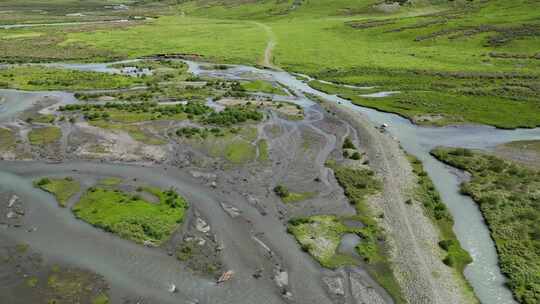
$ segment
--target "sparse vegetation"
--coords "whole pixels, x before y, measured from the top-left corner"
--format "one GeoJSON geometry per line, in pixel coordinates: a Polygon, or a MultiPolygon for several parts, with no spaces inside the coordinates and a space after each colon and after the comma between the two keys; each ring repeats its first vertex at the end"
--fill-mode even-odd
{"type": "Polygon", "coordinates": [[[54,195],[58,203],[61,207],[65,207],[70,198],[72,197],[80,191],[80,183],[76,180],[71,177],[59,178],[49,178],[45,177],[38,180],[34,182],[35,186],[54,195]]]}
{"type": "Polygon", "coordinates": [[[286,197],[282,197],[282,201],[285,203],[292,203],[304,201],[312,198],[316,196],[318,194],[315,192],[289,192],[289,193],[286,197]]]}
{"type": "Polygon", "coordinates": [[[39,146],[43,145],[47,145],[56,142],[61,138],[62,134],[60,128],[53,126],[49,126],[51,127],[32,128],[28,134],[28,138],[30,142],[30,144],[39,146]]]}
{"type": "Polygon", "coordinates": [[[0,150],[3,151],[9,151],[15,148],[16,146],[16,138],[14,133],[12,130],[4,128],[0,128],[0,150]]]}
{"type": "Polygon", "coordinates": [[[375,218],[366,202],[367,197],[380,191],[382,186],[381,182],[374,177],[373,171],[366,169],[355,169],[342,166],[333,162],[326,163],[333,171],[338,182],[344,190],[347,197],[350,203],[355,206],[357,213],[354,217],[362,222],[365,226],[356,232],[363,240],[356,247],[357,253],[363,258],[366,263],[366,267],[371,276],[389,292],[397,303],[404,303],[400,288],[393,274],[392,269],[388,260],[384,242],[385,238],[383,231],[380,229],[375,218]]]}
{"type": "Polygon", "coordinates": [[[345,265],[352,265],[356,264],[355,260],[351,257],[335,253],[341,240],[342,235],[348,232],[354,232],[355,229],[349,228],[340,221],[337,217],[329,215],[321,215],[307,218],[301,218],[290,220],[288,228],[288,232],[294,235],[304,251],[308,252],[314,258],[324,267],[333,269],[345,265]]]}
{"type": "Polygon", "coordinates": [[[421,161],[417,159],[413,156],[409,156],[413,171],[417,177],[417,184],[414,193],[415,200],[421,203],[427,216],[435,223],[439,230],[441,239],[439,246],[448,253],[443,261],[447,265],[454,268],[463,276],[464,269],[472,260],[471,256],[461,247],[453,230],[454,222],[452,216],[441,199],[439,194],[427,173],[424,170],[421,161]]]}

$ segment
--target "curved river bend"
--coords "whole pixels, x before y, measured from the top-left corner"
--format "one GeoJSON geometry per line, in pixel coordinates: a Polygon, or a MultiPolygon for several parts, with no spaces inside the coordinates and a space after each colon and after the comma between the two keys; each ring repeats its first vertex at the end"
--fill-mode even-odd
{"type": "MultiPolygon", "coordinates": [[[[540,128],[528,129],[502,130],[487,126],[474,125],[442,127],[422,127],[414,125],[408,120],[397,115],[383,112],[355,105],[344,99],[315,90],[289,73],[279,71],[263,70],[251,67],[235,65],[226,70],[201,69],[201,63],[185,61],[193,74],[231,79],[265,79],[278,82],[284,85],[298,97],[285,99],[309,108],[314,103],[303,95],[309,93],[342,105],[367,116],[374,125],[389,124],[388,132],[398,140],[406,151],[420,159],[455,219],[454,229],[463,247],[470,253],[474,260],[465,270],[465,276],[474,288],[475,293],[482,303],[516,304],[511,293],[504,284],[505,280],[498,266],[496,251],[488,229],[477,206],[470,198],[459,193],[460,179],[455,170],[438,161],[429,154],[430,150],[440,145],[490,150],[499,144],[511,141],[540,139],[540,128]]],[[[4,90],[0,90],[0,96],[7,98],[5,104],[0,106],[0,120],[6,119],[29,106],[31,102],[14,104],[18,96],[30,95],[20,99],[33,101],[32,93],[4,90]]],[[[54,64],[66,68],[115,73],[116,69],[110,69],[102,64],[54,64]]],[[[13,177],[0,171],[2,183],[13,177]]],[[[20,189],[25,191],[34,192],[30,189],[20,189]]],[[[62,94],[57,92],[49,94],[62,94]]]]}

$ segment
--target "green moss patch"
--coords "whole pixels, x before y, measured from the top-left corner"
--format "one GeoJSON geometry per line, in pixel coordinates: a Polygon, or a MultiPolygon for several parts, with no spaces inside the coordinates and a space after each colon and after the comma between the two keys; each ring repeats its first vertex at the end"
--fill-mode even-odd
{"type": "Polygon", "coordinates": [[[245,91],[250,92],[258,92],[271,94],[278,95],[287,95],[287,94],[282,88],[267,81],[259,80],[254,80],[256,81],[245,82],[241,84],[241,86],[245,91]]]}
{"type": "Polygon", "coordinates": [[[265,162],[269,160],[268,142],[266,140],[262,139],[257,142],[258,156],[258,160],[262,162],[265,162]]]}
{"type": "Polygon", "coordinates": [[[349,232],[354,232],[354,229],[349,228],[340,221],[337,217],[330,215],[322,215],[305,218],[294,219],[289,222],[288,228],[288,232],[295,236],[304,251],[308,252],[315,259],[324,267],[334,269],[344,265],[352,265],[356,264],[355,260],[351,257],[345,255],[337,254],[337,250],[341,240],[342,235],[349,232]]]}
{"type": "Polygon", "coordinates": [[[16,146],[16,138],[14,132],[9,129],[4,128],[0,128],[0,150],[3,151],[9,151],[15,148],[16,146]]]}
{"type": "Polygon", "coordinates": [[[163,191],[159,189],[148,187],[143,188],[143,190],[159,198],[159,203],[151,203],[136,195],[132,195],[118,190],[112,190],[94,186],[87,191],[73,209],[74,214],[79,218],[97,227],[116,234],[124,238],[140,243],[150,242],[151,244],[158,245],[169,238],[174,231],[183,220],[188,206],[187,202],[173,190],[163,191]]]}
{"type": "Polygon", "coordinates": [[[100,179],[98,184],[104,186],[108,186],[112,187],[120,185],[123,181],[123,179],[115,177],[110,177],[106,178],[100,179]]]}
{"type": "Polygon", "coordinates": [[[283,197],[282,200],[285,203],[291,203],[298,202],[310,199],[315,197],[318,194],[315,192],[289,192],[287,196],[283,197]]]}
{"type": "Polygon", "coordinates": [[[65,207],[70,198],[72,197],[80,191],[80,183],[76,180],[70,177],[64,178],[43,178],[38,180],[34,182],[35,186],[54,195],[60,206],[65,207]]]}
{"type": "Polygon", "coordinates": [[[28,137],[30,144],[35,145],[45,145],[53,143],[57,141],[62,137],[62,133],[60,128],[51,126],[52,127],[34,128],[28,133],[28,137]]]}

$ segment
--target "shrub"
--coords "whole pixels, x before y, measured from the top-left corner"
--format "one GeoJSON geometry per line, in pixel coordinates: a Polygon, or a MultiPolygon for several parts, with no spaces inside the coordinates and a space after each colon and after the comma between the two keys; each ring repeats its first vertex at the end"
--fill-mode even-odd
{"type": "Polygon", "coordinates": [[[349,138],[351,137],[347,137],[344,141],[343,145],[343,149],[354,149],[356,148],[352,142],[353,141],[349,138]]]}
{"type": "Polygon", "coordinates": [[[276,194],[277,195],[282,198],[288,197],[290,194],[289,190],[284,186],[282,185],[278,185],[273,189],[276,194]]]}
{"type": "Polygon", "coordinates": [[[360,160],[361,158],[361,154],[358,152],[354,152],[351,157],[351,159],[356,160],[360,160]]]}
{"type": "Polygon", "coordinates": [[[48,178],[44,178],[40,179],[37,183],[38,186],[44,186],[51,183],[50,179],[48,178]]]}

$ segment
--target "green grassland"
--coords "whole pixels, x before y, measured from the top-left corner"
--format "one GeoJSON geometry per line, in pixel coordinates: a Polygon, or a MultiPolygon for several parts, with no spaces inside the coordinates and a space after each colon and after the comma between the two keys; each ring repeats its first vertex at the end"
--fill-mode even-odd
{"type": "Polygon", "coordinates": [[[105,50],[115,50],[127,57],[132,58],[148,55],[167,53],[190,53],[199,54],[210,60],[217,62],[238,63],[250,63],[255,64],[261,57],[266,44],[266,35],[257,24],[246,21],[222,20],[173,16],[160,18],[152,23],[134,27],[121,31],[113,31],[107,30],[88,32],[70,33],[67,37],[69,44],[85,44],[94,49],[105,50]]]}
{"type": "Polygon", "coordinates": [[[260,80],[255,80],[257,81],[254,81],[242,83],[242,87],[245,91],[250,92],[259,92],[278,95],[287,95],[285,91],[280,87],[276,87],[276,86],[269,82],[260,80]]]}
{"type": "Polygon", "coordinates": [[[188,1],[177,8],[178,14],[161,18],[152,23],[115,30],[111,29],[82,31],[66,34],[69,43],[78,44],[94,51],[113,52],[123,57],[135,57],[160,53],[197,53],[212,61],[255,64],[261,61],[269,37],[275,37],[276,45],[273,51],[274,64],[291,71],[307,73],[318,78],[345,83],[369,86],[376,85],[382,90],[397,90],[403,93],[379,100],[355,97],[356,103],[400,114],[422,123],[445,124],[472,122],[489,124],[505,128],[532,127],[540,124],[538,83],[540,62],[536,57],[540,44],[538,22],[540,7],[536,1],[521,0],[511,2],[500,0],[482,1],[427,1],[414,5],[405,5],[396,12],[386,13],[373,8],[374,1],[319,1],[304,2],[293,10],[292,0],[276,3],[272,1],[252,2],[241,1],[209,2],[188,1]],[[437,116],[433,123],[424,115],[437,116]],[[519,109],[511,115],[507,115],[515,108],[519,109]]]}
{"type": "Polygon", "coordinates": [[[170,1],[150,1],[128,0],[49,0],[45,1],[37,0],[4,0],[0,2],[0,24],[22,24],[76,22],[100,21],[126,19],[135,16],[143,16],[152,17],[168,13],[170,1]],[[130,10],[116,10],[109,6],[120,5],[121,4],[128,5],[130,10]],[[82,15],[72,15],[72,14],[82,13],[82,15]]]}
{"type": "Polygon", "coordinates": [[[95,226],[110,232],[117,234],[121,237],[140,243],[149,242],[157,246],[167,240],[173,232],[183,220],[188,206],[187,202],[175,192],[171,190],[164,191],[151,187],[144,187],[143,190],[159,198],[159,202],[155,203],[148,202],[136,194],[131,194],[118,190],[113,190],[100,187],[91,187],[73,208],[74,214],[79,218],[95,226]]]}
{"type": "Polygon", "coordinates": [[[125,88],[142,82],[138,78],[94,72],[86,72],[64,69],[35,66],[17,66],[0,69],[0,86],[6,88],[10,88],[26,90],[66,90],[70,91],[77,90],[104,89],[110,89],[125,88]]]}
{"type": "Polygon", "coordinates": [[[473,200],[477,202],[489,228],[499,255],[499,263],[502,271],[509,279],[508,285],[520,303],[532,304],[540,302],[540,227],[538,223],[540,219],[540,171],[530,169],[520,165],[505,161],[494,156],[479,152],[456,148],[439,148],[432,151],[433,156],[450,165],[466,171],[472,174],[472,179],[462,185],[461,192],[471,196],[473,200]]]}
{"type": "Polygon", "coordinates": [[[58,203],[61,207],[65,207],[70,198],[72,197],[80,191],[80,183],[76,180],[70,177],[64,178],[42,178],[34,182],[35,186],[54,195],[58,203]]]}
{"type": "Polygon", "coordinates": [[[28,134],[28,138],[31,145],[45,145],[53,143],[59,140],[62,136],[62,132],[60,128],[53,126],[49,126],[51,127],[47,127],[35,128],[31,129],[28,134]]]}

